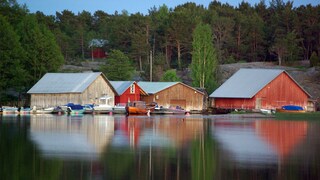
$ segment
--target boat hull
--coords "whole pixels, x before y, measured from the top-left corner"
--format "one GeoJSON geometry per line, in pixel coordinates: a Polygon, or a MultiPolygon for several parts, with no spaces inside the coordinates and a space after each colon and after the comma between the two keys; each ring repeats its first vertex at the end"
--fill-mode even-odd
{"type": "Polygon", "coordinates": [[[1,113],[4,115],[18,114],[19,113],[18,109],[19,108],[6,106],[1,108],[1,113]]]}
{"type": "Polygon", "coordinates": [[[126,108],[124,107],[119,108],[121,107],[116,107],[114,108],[113,109],[113,113],[118,114],[126,114],[126,108]]]}
{"type": "Polygon", "coordinates": [[[107,114],[112,112],[113,111],[113,107],[109,105],[96,105],[98,106],[94,106],[93,109],[95,114],[107,114]]]}
{"type": "Polygon", "coordinates": [[[129,105],[126,106],[126,110],[127,114],[149,114],[149,113],[154,111],[155,107],[154,105],[148,105],[148,107],[144,101],[134,101],[127,104],[129,105]]]}
{"type": "Polygon", "coordinates": [[[84,111],[84,109],[79,109],[81,110],[74,110],[68,111],[69,116],[70,115],[73,115],[84,114],[85,109],[84,111]]]}
{"type": "Polygon", "coordinates": [[[161,109],[156,109],[150,113],[155,114],[185,114],[188,112],[182,109],[165,108],[159,108],[161,109]]]}
{"type": "Polygon", "coordinates": [[[149,111],[145,108],[133,107],[128,106],[130,107],[127,107],[127,113],[132,114],[147,114],[148,112],[149,111]]]}

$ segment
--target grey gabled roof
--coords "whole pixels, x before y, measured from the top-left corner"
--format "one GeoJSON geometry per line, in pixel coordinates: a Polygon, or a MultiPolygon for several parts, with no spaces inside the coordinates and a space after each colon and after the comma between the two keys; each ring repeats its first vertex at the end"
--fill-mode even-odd
{"type": "Polygon", "coordinates": [[[138,85],[147,93],[150,94],[154,94],[170,87],[174,85],[180,83],[178,82],[152,82],[144,81],[140,81],[139,83],[138,81],[138,85]]]}
{"type": "Polygon", "coordinates": [[[238,71],[233,75],[224,83],[209,96],[209,97],[218,98],[251,98],[270,82],[273,80],[283,72],[285,72],[284,70],[274,69],[241,69],[238,71]]]}
{"type": "Polygon", "coordinates": [[[88,73],[48,73],[43,76],[27,93],[31,94],[38,93],[82,93],[95,79],[103,73],[100,72],[92,72],[88,73]]]}
{"type": "Polygon", "coordinates": [[[140,81],[139,83],[138,81],[138,85],[147,93],[150,94],[154,94],[161,91],[174,85],[180,83],[178,82],[152,82],[140,81]]]}
{"type": "Polygon", "coordinates": [[[177,84],[181,84],[189,88],[193,89],[199,93],[202,94],[204,94],[204,92],[197,90],[197,89],[187,85],[181,82],[149,82],[142,81],[138,82],[138,84],[146,93],[151,94],[155,94],[168,88],[177,84]]]}
{"type": "Polygon", "coordinates": [[[110,82],[116,91],[117,91],[118,95],[122,95],[135,81],[110,81],[110,82]]]}

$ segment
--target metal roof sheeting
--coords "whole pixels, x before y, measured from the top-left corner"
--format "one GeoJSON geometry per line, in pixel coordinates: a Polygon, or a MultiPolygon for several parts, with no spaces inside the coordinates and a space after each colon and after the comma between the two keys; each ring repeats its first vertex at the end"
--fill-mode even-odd
{"type": "Polygon", "coordinates": [[[95,79],[103,73],[99,72],[93,72],[95,73],[89,72],[91,73],[48,73],[43,76],[28,92],[29,94],[40,93],[82,93],[95,79]]]}
{"type": "Polygon", "coordinates": [[[154,94],[161,91],[174,85],[180,83],[178,82],[149,82],[141,81],[139,83],[138,81],[138,85],[147,93],[150,94],[154,94]]]}
{"type": "Polygon", "coordinates": [[[274,69],[241,69],[238,71],[233,75],[224,83],[209,96],[209,97],[220,98],[251,98],[269,83],[283,72],[285,72],[284,70],[274,69]]]}
{"type": "Polygon", "coordinates": [[[110,81],[110,82],[116,91],[117,91],[118,95],[122,95],[135,81],[110,81]]]}

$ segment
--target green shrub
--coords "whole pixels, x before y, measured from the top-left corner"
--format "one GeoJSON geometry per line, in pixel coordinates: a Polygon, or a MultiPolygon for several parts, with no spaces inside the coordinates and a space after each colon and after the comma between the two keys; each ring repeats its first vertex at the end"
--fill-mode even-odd
{"type": "Polygon", "coordinates": [[[313,67],[315,66],[319,66],[319,58],[316,52],[313,52],[310,58],[310,66],[313,67]]]}

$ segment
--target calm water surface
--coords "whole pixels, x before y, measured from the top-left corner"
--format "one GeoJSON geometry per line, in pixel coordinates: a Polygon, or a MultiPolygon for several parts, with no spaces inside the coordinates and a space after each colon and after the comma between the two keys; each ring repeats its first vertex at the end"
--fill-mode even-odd
{"type": "Polygon", "coordinates": [[[2,116],[0,122],[0,179],[46,179],[139,179],[183,179],[276,179],[320,179],[320,123],[316,121],[299,121],[263,119],[220,119],[214,116],[193,115],[189,116],[133,116],[85,115],[81,116],[32,115],[28,116],[2,116]]]}

